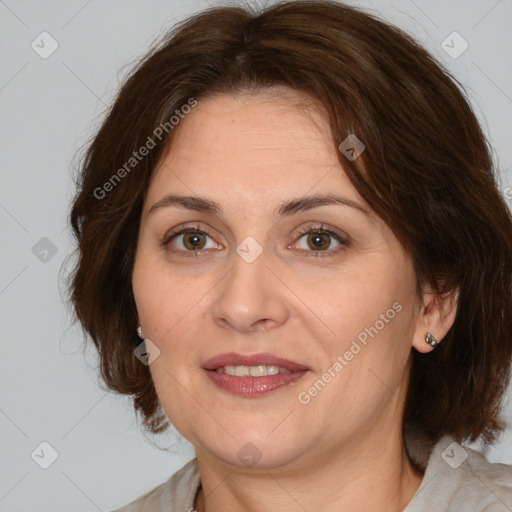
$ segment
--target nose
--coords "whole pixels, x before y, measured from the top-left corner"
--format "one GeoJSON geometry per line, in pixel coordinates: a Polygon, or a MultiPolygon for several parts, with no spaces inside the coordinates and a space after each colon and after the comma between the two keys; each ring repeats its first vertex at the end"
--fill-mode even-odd
{"type": "Polygon", "coordinates": [[[274,269],[269,268],[269,259],[264,251],[256,260],[250,263],[237,254],[233,256],[234,262],[232,268],[214,290],[217,294],[212,305],[212,314],[214,322],[222,328],[245,332],[268,330],[284,324],[289,316],[287,293],[287,288],[277,276],[278,272],[274,269]]]}

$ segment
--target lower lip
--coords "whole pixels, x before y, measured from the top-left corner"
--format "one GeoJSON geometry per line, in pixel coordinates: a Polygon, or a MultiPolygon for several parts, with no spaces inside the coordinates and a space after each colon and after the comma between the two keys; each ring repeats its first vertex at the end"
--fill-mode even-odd
{"type": "Polygon", "coordinates": [[[207,376],[220,388],[234,394],[246,397],[255,397],[262,396],[278,389],[292,385],[299,379],[303,377],[307,370],[293,372],[261,377],[238,377],[210,370],[206,370],[207,376]]]}

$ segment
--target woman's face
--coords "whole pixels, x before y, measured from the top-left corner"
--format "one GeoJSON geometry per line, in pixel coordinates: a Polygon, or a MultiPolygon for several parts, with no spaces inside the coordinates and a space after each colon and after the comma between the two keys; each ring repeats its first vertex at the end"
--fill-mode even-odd
{"type": "Polygon", "coordinates": [[[133,276],[133,289],[142,330],[161,352],[149,368],[161,403],[172,424],[203,454],[238,466],[249,465],[271,468],[322,460],[355,446],[360,439],[385,439],[401,425],[412,342],[426,333],[415,291],[415,277],[411,260],[389,228],[375,216],[350,183],[339,162],[327,122],[316,110],[306,113],[270,93],[204,98],[178,125],[172,147],[153,174],[143,211],[133,276]]]}

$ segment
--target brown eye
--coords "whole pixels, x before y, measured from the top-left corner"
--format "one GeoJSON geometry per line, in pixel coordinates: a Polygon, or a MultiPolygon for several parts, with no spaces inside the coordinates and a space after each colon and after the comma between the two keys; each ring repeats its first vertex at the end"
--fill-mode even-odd
{"type": "Polygon", "coordinates": [[[206,243],[206,239],[203,233],[191,232],[183,234],[183,244],[187,249],[194,250],[199,250],[203,248],[206,243]]]}
{"type": "Polygon", "coordinates": [[[215,243],[208,234],[200,230],[194,229],[185,229],[173,234],[164,241],[164,245],[169,245],[174,251],[183,252],[191,252],[209,249],[215,249],[220,247],[215,243]]]}
{"type": "Polygon", "coordinates": [[[301,250],[304,255],[313,256],[333,256],[347,248],[350,244],[349,239],[333,231],[322,226],[310,226],[298,231],[299,238],[295,244],[295,247],[301,250]]]}
{"type": "Polygon", "coordinates": [[[327,233],[318,232],[316,233],[312,233],[308,234],[307,238],[307,242],[310,248],[314,250],[323,250],[328,249],[331,244],[331,236],[327,233]]]}

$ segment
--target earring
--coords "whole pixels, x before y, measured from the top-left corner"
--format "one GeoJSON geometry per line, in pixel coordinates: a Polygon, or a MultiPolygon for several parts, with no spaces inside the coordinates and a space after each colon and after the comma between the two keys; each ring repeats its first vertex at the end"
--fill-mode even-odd
{"type": "Polygon", "coordinates": [[[137,328],[137,334],[139,337],[140,338],[144,340],[144,335],[143,335],[141,326],[139,325],[137,328]]]}
{"type": "Polygon", "coordinates": [[[431,333],[427,333],[426,337],[425,338],[426,343],[432,346],[433,347],[437,346],[439,342],[431,333]]]}

